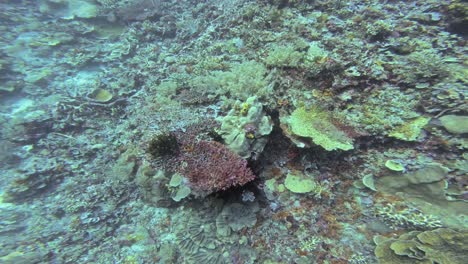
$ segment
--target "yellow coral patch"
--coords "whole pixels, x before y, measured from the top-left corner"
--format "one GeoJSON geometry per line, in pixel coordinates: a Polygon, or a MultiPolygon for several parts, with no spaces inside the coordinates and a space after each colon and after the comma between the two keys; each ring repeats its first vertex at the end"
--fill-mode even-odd
{"type": "Polygon", "coordinates": [[[352,140],[346,136],[344,132],[340,131],[336,126],[332,124],[328,115],[318,109],[313,109],[308,111],[303,107],[302,107],[295,110],[291,115],[288,121],[292,134],[298,136],[312,139],[315,144],[320,146],[329,151],[338,149],[347,150],[353,149],[352,140]]]}

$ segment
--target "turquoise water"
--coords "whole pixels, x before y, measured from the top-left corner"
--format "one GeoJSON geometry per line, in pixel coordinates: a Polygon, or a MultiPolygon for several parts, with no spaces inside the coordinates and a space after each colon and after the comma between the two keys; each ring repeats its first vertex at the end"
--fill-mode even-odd
{"type": "Polygon", "coordinates": [[[368,1],[208,0],[202,1],[150,0],[21,0],[0,2],[0,263],[214,263],[278,263],[383,264],[422,263],[461,264],[468,254],[467,137],[468,130],[466,30],[468,26],[468,3],[464,1],[368,1]]]}

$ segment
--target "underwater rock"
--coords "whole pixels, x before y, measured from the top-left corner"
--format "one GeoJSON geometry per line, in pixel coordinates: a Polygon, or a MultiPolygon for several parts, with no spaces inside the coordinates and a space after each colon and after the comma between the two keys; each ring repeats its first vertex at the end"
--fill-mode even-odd
{"type": "MultiPolygon", "coordinates": [[[[3,201],[0,201],[0,213],[1,217],[0,224],[0,236],[4,236],[6,237],[13,236],[17,233],[21,232],[27,228],[27,222],[26,220],[30,217],[30,213],[25,210],[17,208],[11,204],[12,205],[5,206],[5,202],[4,204],[3,201]]],[[[2,200],[2,197],[0,197],[0,200],[2,200]]]]}
{"type": "Polygon", "coordinates": [[[285,180],[284,184],[287,189],[294,193],[307,193],[311,192],[316,188],[316,184],[313,180],[300,177],[295,175],[289,174],[288,174],[285,180]]]}
{"type": "Polygon", "coordinates": [[[28,252],[14,251],[4,256],[0,257],[0,263],[11,264],[22,264],[42,262],[47,262],[46,258],[47,258],[45,253],[32,252],[28,252]]]}
{"type": "Polygon", "coordinates": [[[129,182],[134,178],[136,173],[138,169],[137,163],[136,154],[134,149],[129,149],[120,156],[110,170],[106,173],[110,179],[113,179],[122,182],[129,182]]]}
{"type": "Polygon", "coordinates": [[[97,17],[98,13],[98,8],[97,4],[93,1],[89,0],[72,0],[62,1],[44,0],[39,3],[39,10],[43,13],[48,13],[61,18],[70,20],[76,18],[81,18],[88,19],[97,17]]]}
{"type": "Polygon", "coordinates": [[[421,134],[423,127],[427,125],[430,120],[430,118],[422,116],[415,119],[406,121],[405,123],[399,126],[392,130],[389,134],[389,136],[402,140],[407,141],[416,141],[421,134]]]}
{"type": "Polygon", "coordinates": [[[465,36],[468,34],[468,7],[466,1],[460,0],[451,1],[447,8],[447,14],[445,18],[447,21],[448,26],[448,30],[454,33],[459,34],[465,36]]]}
{"type": "Polygon", "coordinates": [[[439,118],[439,119],[446,130],[454,134],[461,134],[468,133],[468,116],[449,115],[445,115],[439,118]]]}
{"type": "Polygon", "coordinates": [[[12,181],[5,187],[5,201],[10,202],[23,202],[29,199],[46,193],[46,191],[61,182],[63,178],[63,174],[66,172],[60,162],[54,159],[48,159],[47,162],[40,158],[36,157],[26,161],[14,174],[12,181]]]}
{"type": "Polygon", "coordinates": [[[230,228],[235,232],[239,231],[246,227],[253,227],[257,221],[256,214],[259,210],[259,207],[257,203],[245,204],[235,203],[230,204],[226,204],[220,214],[220,217],[223,217],[230,228]]]}
{"type": "Polygon", "coordinates": [[[131,1],[126,1],[121,6],[116,9],[115,16],[120,20],[129,22],[130,21],[142,21],[146,19],[152,19],[156,20],[159,16],[160,17],[163,10],[160,8],[162,1],[148,0],[135,0],[131,1]]]}

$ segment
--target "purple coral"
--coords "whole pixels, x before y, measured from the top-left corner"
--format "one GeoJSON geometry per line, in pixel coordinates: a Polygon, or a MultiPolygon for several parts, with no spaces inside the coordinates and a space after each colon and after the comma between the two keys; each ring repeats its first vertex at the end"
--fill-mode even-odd
{"type": "Polygon", "coordinates": [[[179,172],[185,176],[189,181],[192,192],[200,196],[205,196],[216,191],[225,190],[231,187],[237,186],[241,186],[253,180],[255,176],[247,166],[247,161],[231,151],[227,147],[220,143],[212,141],[201,140],[188,146],[183,146],[183,150],[180,156],[180,161],[179,172]]]}

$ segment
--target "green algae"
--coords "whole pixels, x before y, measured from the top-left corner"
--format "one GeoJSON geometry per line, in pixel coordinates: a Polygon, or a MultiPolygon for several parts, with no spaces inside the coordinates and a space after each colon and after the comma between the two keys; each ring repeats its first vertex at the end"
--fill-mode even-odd
{"type": "Polygon", "coordinates": [[[330,151],[339,149],[344,150],[348,150],[353,149],[352,139],[348,137],[332,123],[328,114],[318,109],[307,110],[303,107],[297,109],[288,117],[283,120],[288,124],[292,135],[311,139],[313,143],[322,147],[326,150],[330,151]]]}
{"type": "Polygon", "coordinates": [[[313,180],[309,179],[305,179],[295,175],[289,174],[288,174],[285,180],[284,184],[287,189],[294,193],[307,193],[311,192],[316,189],[316,184],[313,180]]]}

